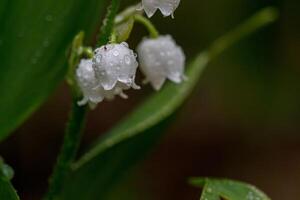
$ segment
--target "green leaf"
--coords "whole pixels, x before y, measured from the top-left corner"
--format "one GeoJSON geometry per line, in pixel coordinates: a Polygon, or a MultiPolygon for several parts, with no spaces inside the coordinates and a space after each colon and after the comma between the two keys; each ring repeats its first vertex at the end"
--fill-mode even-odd
{"type": "Polygon", "coordinates": [[[202,194],[200,200],[219,200],[222,198],[228,200],[270,200],[270,198],[261,191],[255,187],[249,184],[232,180],[222,179],[200,178],[192,178],[190,181],[191,185],[203,187],[203,189],[202,194]]]}
{"type": "Polygon", "coordinates": [[[2,0],[0,3],[0,59],[1,63],[0,74],[0,88],[1,92],[0,105],[0,141],[6,137],[17,127],[29,117],[32,112],[36,110],[55,88],[64,77],[67,69],[66,65],[67,49],[75,35],[82,29],[86,32],[87,38],[91,38],[101,17],[107,0],[58,0],[60,1],[46,0],[39,1],[33,0],[2,0]]]}
{"type": "Polygon", "coordinates": [[[180,107],[189,96],[201,77],[203,71],[210,60],[244,37],[275,20],[277,15],[276,9],[268,8],[260,12],[248,20],[240,26],[217,40],[219,42],[213,44],[209,50],[200,54],[188,65],[186,74],[189,80],[179,85],[170,83],[161,90],[153,95],[135,110],[124,120],[107,133],[85,154],[73,165],[73,171],[66,182],[64,194],[62,199],[84,199],[88,200],[97,199],[105,199],[106,195],[115,183],[121,179],[122,175],[128,173],[128,168],[144,157],[145,154],[151,147],[161,136],[171,117],[180,107]]]}
{"type": "Polygon", "coordinates": [[[114,188],[119,181],[124,179],[124,178],[129,172],[131,166],[144,158],[145,155],[157,141],[161,136],[161,134],[165,129],[169,123],[168,119],[161,124],[143,132],[143,134],[139,134],[129,140],[125,140],[119,143],[112,148],[109,148],[98,157],[91,162],[86,163],[84,166],[77,169],[70,174],[66,181],[62,197],[59,199],[66,200],[79,200],[83,199],[88,200],[101,199],[106,200],[111,193],[114,192],[114,188]]]}
{"type": "Polygon", "coordinates": [[[1,176],[0,177],[0,199],[7,200],[19,200],[19,198],[16,192],[11,184],[5,177],[1,176]]]}
{"type": "Polygon", "coordinates": [[[2,158],[0,156],[0,199],[11,200],[19,200],[19,198],[15,190],[10,182],[10,180],[13,176],[13,170],[9,165],[5,164],[2,158]]]}

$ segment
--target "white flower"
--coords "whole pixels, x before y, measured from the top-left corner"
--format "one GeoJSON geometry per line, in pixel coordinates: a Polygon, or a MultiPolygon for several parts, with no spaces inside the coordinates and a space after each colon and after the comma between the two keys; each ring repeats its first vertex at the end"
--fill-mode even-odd
{"type": "Polygon", "coordinates": [[[141,8],[144,9],[148,17],[152,17],[158,8],[161,11],[164,16],[168,16],[173,15],[174,12],[178,6],[180,2],[180,0],[142,0],[141,4],[141,8]]]}
{"type": "Polygon", "coordinates": [[[124,85],[130,88],[131,87],[135,89],[140,89],[135,83],[135,76],[138,65],[136,58],[136,56],[132,50],[128,48],[128,44],[124,42],[120,44],[111,44],[105,45],[95,50],[95,55],[93,59],[93,67],[100,85],[106,90],[111,90],[115,87],[117,83],[124,85]]]}
{"type": "Polygon", "coordinates": [[[139,57],[141,71],[143,72],[146,77],[146,80],[149,81],[155,90],[159,90],[167,78],[172,81],[176,83],[181,83],[185,79],[184,72],[185,60],[185,56],[181,48],[174,41],[171,36],[167,35],[168,36],[161,36],[157,38],[153,39],[149,39],[147,38],[142,41],[137,48],[137,50],[139,57]]]}
{"type": "Polygon", "coordinates": [[[94,70],[92,66],[92,60],[90,59],[82,59],[76,71],[76,76],[77,82],[83,94],[83,99],[79,102],[78,103],[79,105],[83,105],[89,102],[95,104],[96,104],[102,101],[104,97],[104,95],[102,95],[102,90],[99,88],[97,88],[98,84],[98,80],[96,79],[94,70]]]}
{"type": "Polygon", "coordinates": [[[76,71],[76,76],[78,84],[83,94],[83,99],[77,104],[82,105],[89,103],[93,107],[98,103],[106,99],[113,99],[115,95],[119,95],[123,98],[127,98],[127,95],[123,93],[123,91],[131,88],[138,89],[140,88],[134,83],[135,75],[138,64],[136,60],[136,57],[132,50],[129,49],[127,43],[122,43],[120,44],[109,44],[101,47],[95,50],[95,55],[93,59],[82,59],[76,71]]]}

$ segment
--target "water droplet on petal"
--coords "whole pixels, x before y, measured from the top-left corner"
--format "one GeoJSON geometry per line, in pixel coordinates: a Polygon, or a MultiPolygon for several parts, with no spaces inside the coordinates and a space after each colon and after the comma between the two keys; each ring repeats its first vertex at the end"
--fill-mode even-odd
{"type": "Polygon", "coordinates": [[[128,48],[129,47],[128,43],[124,42],[121,43],[121,44],[128,48]]]}
{"type": "Polygon", "coordinates": [[[131,60],[129,56],[127,55],[125,55],[124,58],[125,63],[128,65],[131,63],[131,60]]]}
{"type": "Polygon", "coordinates": [[[95,58],[95,60],[97,64],[100,63],[101,63],[102,57],[101,55],[96,55],[95,58]]]}
{"type": "Polygon", "coordinates": [[[119,56],[119,52],[116,50],[114,51],[113,52],[114,57],[115,56],[119,56]]]}

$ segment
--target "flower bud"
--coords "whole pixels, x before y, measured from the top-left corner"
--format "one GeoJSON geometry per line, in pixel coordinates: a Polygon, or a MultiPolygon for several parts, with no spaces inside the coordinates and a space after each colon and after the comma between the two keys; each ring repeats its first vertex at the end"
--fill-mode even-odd
{"type": "Polygon", "coordinates": [[[153,39],[146,38],[138,45],[137,50],[139,56],[140,66],[141,70],[146,77],[146,80],[149,81],[155,90],[159,90],[162,86],[166,79],[168,79],[176,83],[181,83],[185,79],[184,72],[185,60],[185,56],[181,48],[174,41],[171,36],[167,35],[168,36],[161,36],[157,38],[153,39]]]}
{"type": "Polygon", "coordinates": [[[178,6],[180,2],[180,0],[142,0],[141,7],[142,5],[142,9],[144,9],[148,17],[152,17],[158,8],[161,11],[164,16],[168,16],[173,15],[174,12],[178,6]]]}

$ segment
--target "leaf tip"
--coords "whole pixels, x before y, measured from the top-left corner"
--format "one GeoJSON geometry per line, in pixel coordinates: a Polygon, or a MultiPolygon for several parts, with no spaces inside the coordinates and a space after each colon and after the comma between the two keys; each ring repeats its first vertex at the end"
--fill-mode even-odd
{"type": "Polygon", "coordinates": [[[207,178],[194,177],[190,177],[188,180],[188,183],[193,186],[198,187],[202,187],[206,184],[207,178]]]}

